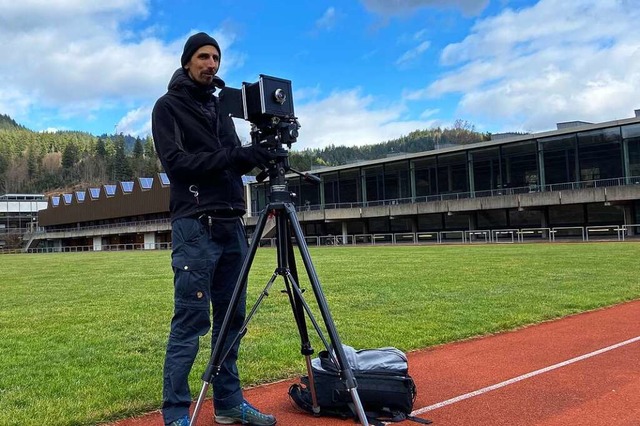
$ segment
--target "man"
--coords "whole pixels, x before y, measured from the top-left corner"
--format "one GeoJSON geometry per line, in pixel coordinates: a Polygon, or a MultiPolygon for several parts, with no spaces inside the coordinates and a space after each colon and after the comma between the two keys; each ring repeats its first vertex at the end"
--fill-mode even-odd
{"type": "MultiPolygon", "coordinates": [[[[205,33],[198,33],[187,39],[181,59],[182,67],[173,74],[166,94],[155,103],[152,115],[152,129],[155,146],[165,171],[170,179],[170,208],[172,223],[172,265],[174,273],[174,311],[166,352],[163,377],[163,416],[166,426],[188,426],[191,400],[188,377],[198,350],[198,339],[210,329],[210,304],[213,310],[212,348],[219,332],[247,250],[246,238],[241,217],[246,212],[241,176],[257,166],[263,165],[274,159],[274,155],[260,147],[241,147],[232,119],[218,113],[218,98],[213,94],[216,88],[224,87],[224,82],[216,75],[220,65],[221,53],[217,41],[205,33]]],[[[244,400],[236,365],[239,339],[222,364],[220,373],[212,380],[216,421],[221,424],[275,425],[275,417],[263,414],[244,400]]],[[[246,293],[241,299],[222,353],[239,333],[245,317],[246,293]]]]}

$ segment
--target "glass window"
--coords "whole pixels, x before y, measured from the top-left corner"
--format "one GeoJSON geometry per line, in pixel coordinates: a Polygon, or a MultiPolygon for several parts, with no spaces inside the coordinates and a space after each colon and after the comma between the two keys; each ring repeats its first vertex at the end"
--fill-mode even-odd
{"type": "Polygon", "coordinates": [[[97,187],[99,188],[90,188],[89,191],[91,198],[94,200],[98,199],[100,196],[100,194],[101,188],[97,187]]]}
{"type": "Polygon", "coordinates": [[[473,179],[474,186],[473,190],[478,191],[482,191],[496,189],[502,187],[502,183],[500,171],[500,167],[499,148],[488,148],[490,149],[485,149],[473,151],[470,153],[472,161],[473,179]]]}
{"type": "Polygon", "coordinates": [[[105,193],[107,196],[108,197],[114,196],[116,191],[116,187],[118,186],[109,184],[108,185],[104,185],[105,193]]]}
{"type": "Polygon", "coordinates": [[[59,206],[60,202],[60,196],[52,196],[51,199],[53,208],[59,206]]]}
{"type": "Polygon", "coordinates": [[[149,178],[141,177],[142,178],[138,178],[139,184],[142,190],[148,190],[152,188],[153,182],[153,178],[149,178]]]}
{"type": "Polygon", "coordinates": [[[132,192],[133,191],[134,183],[133,181],[122,181],[121,183],[120,181],[121,188],[123,192],[123,193],[128,194],[132,192]]]}
{"type": "Polygon", "coordinates": [[[268,194],[268,183],[260,183],[262,184],[251,185],[251,191],[252,213],[257,213],[262,211],[266,206],[268,202],[267,194],[268,194]]]}
{"type": "Polygon", "coordinates": [[[619,126],[614,128],[602,129],[590,132],[578,133],[578,145],[580,176],[580,180],[585,181],[623,177],[622,166],[622,156],[620,130],[619,126]]]}
{"type": "Polygon", "coordinates": [[[294,178],[288,179],[288,188],[290,193],[297,194],[297,196],[292,199],[294,205],[299,206],[304,203],[304,200],[301,201],[301,177],[296,177],[294,178]]]}
{"type": "Polygon", "coordinates": [[[85,201],[86,196],[86,192],[84,191],[76,191],[75,194],[77,202],[81,203],[85,201]]]}
{"type": "Polygon", "coordinates": [[[622,134],[623,139],[631,138],[640,137],[640,124],[631,124],[633,125],[622,126],[621,130],[622,134]]]}
{"type": "Polygon", "coordinates": [[[536,140],[526,141],[527,142],[506,145],[502,147],[502,176],[505,186],[511,188],[525,187],[539,184],[537,152],[536,140]]]}
{"type": "Polygon", "coordinates": [[[73,198],[73,194],[69,194],[65,193],[64,195],[63,193],[63,199],[65,204],[71,204],[73,198]]]}
{"type": "Polygon", "coordinates": [[[301,178],[301,190],[300,195],[298,198],[298,204],[302,206],[318,205],[321,204],[320,197],[320,184],[311,183],[301,178]]]}
{"type": "Polygon", "coordinates": [[[416,193],[417,197],[435,195],[437,194],[437,184],[436,173],[437,173],[435,156],[423,159],[413,161],[414,166],[416,193]]]}
{"type": "Polygon", "coordinates": [[[351,171],[343,171],[339,172],[339,203],[356,203],[361,201],[360,178],[359,170],[353,170],[351,171]]]}
{"type": "Polygon", "coordinates": [[[383,200],[385,199],[383,166],[376,166],[374,167],[367,168],[363,170],[365,178],[366,188],[366,200],[367,202],[383,200]]]}
{"type": "Polygon", "coordinates": [[[455,193],[468,192],[467,157],[466,151],[462,153],[451,154],[438,156],[437,162],[438,166],[438,190],[440,194],[447,193],[455,193]]]}
{"type": "Polygon", "coordinates": [[[410,198],[409,167],[409,163],[405,161],[405,162],[386,164],[384,168],[384,187],[386,199],[395,199],[410,198]]]}
{"type": "Polygon", "coordinates": [[[339,203],[338,173],[327,173],[321,175],[322,182],[324,194],[324,201],[325,205],[335,204],[339,203]]]}
{"type": "Polygon", "coordinates": [[[159,173],[159,177],[162,185],[165,186],[166,186],[170,185],[170,181],[166,173],[159,173]]]}
{"type": "Polygon", "coordinates": [[[544,168],[545,184],[552,184],[572,182],[576,182],[576,136],[572,134],[555,137],[541,139],[544,158],[544,168]]]}
{"type": "Polygon", "coordinates": [[[624,138],[627,145],[629,166],[628,172],[630,177],[640,177],[640,124],[633,124],[635,125],[623,126],[622,129],[622,137],[624,138]]]}

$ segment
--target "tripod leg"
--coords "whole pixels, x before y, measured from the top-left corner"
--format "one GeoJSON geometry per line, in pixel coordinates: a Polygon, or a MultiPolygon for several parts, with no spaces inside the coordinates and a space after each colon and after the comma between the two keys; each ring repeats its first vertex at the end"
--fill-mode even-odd
{"type": "Polygon", "coordinates": [[[294,206],[290,203],[285,203],[284,206],[290,223],[297,241],[299,250],[315,295],[316,299],[340,367],[341,376],[345,378],[345,384],[347,389],[350,393],[359,419],[362,425],[368,426],[369,424],[357,391],[357,384],[353,372],[349,366],[336,328],[314,267],[311,258],[301,227],[296,214],[294,206]]]}
{"type": "Polygon", "coordinates": [[[268,218],[269,210],[265,209],[259,217],[254,233],[255,236],[252,241],[248,252],[245,258],[223,322],[206,370],[202,377],[203,385],[190,422],[190,426],[195,426],[209,386],[213,379],[220,371],[223,358],[221,357],[225,342],[227,338],[232,319],[236,311],[241,298],[246,289],[248,274],[259,244],[261,236],[268,218]]]}
{"type": "Polygon", "coordinates": [[[314,350],[310,342],[305,318],[305,314],[299,283],[295,257],[286,215],[282,212],[278,212],[277,224],[278,242],[278,261],[284,281],[287,293],[301,340],[301,353],[305,359],[310,385],[310,389],[312,404],[312,409],[315,415],[320,414],[320,408],[318,404],[314,378],[312,368],[311,360],[314,350]]]}

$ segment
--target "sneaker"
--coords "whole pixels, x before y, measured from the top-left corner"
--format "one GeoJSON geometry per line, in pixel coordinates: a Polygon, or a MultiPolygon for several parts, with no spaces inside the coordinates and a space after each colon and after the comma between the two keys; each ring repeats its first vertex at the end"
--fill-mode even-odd
{"type": "Polygon", "coordinates": [[[229,409],[216,410],[214,418],[216,423],[221,424],[234,424],[238,423],[243,425],[258,426],[271,426],[276,424],[276,419],[274,416],[261,413],[258,409],[254,407],[244,400],[240,405],[229,409]]]}
{"type": "Polygon", "coordinates": [[[168,425],[166,426],[189,426],[190,424],[190,420],[188,416],[185,416],[181,418],[172,422],[168,425]]]}

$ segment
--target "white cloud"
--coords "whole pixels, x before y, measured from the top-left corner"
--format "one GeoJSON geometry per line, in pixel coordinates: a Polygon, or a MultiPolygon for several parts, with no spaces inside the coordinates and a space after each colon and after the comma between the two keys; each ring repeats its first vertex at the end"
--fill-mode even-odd
{"type": "MultiPolygon", "coordinates": [[[[47,110],[51,121],[72,117],[93,120],[98,111],[116,110],[124,105],[134,111],[149,107],[165,91],[172,72],[180,66],[179,59],[184,42],[189,34],[185,34],[174,41],[164,42],[153,36],[155,29],[151,24],[136,34],[124,29],[124,24],[132,20],[144,21],[147,16],[148,0],[114,0],[107,2],[87,2],[83,0],[26,0],[19,2],[0,1],[0,37],[3,41],[0,45],[0,87],[11,87],[11,92],[1,89],[0,104],[3,113],[8,113],[19,121],[30,116],[30,112],[47,110]]],[[[244,57],[226,49],[234,42],[233,33],[209,31],[219,42],[224,53],[224,73],[242,64],[244,57]]],[[[121,120],[139,129],[148,127],[133,124],[129,115],[121,120]]]]}
{"type": "Polygon", "coordinates": [[[477,123],[492,121],[504,123],[502,129],[488,129],[492,131],[516,130],[539,131],[552,129],[556,122],[571,120],[604,121],[631,116],[640,105],[640,41],[635,34],[640,12],[631,2],[591,0],[559,3],[551,0],[542,0],[534,6],[518,11],[506,10],[497,16],[478,21],[468,36],[460,42],[446,46],[441,55],[442,64],[452,70],[424,88],[405,94],[408,99],[439,98],[456,93],[460,98],[457,114],[470,118],[477,123]]]}
{"type": "Polygon", "coordinates": [[[489,0],[361,0],[367,9],[371,11],[385,16],[400,15],[406,15],[410,14],[416,10],[422,8],[447,8],[451,7],[460,9],[465,15],[472,16],[476,15],[483,11],[489,3],[489,0]]]}
{"type": "Polygon", "coordinates": [[[417,59],[429,48],[431,43],[428,41],[424,41],[417,46],[403,53],[396,61],[396,66],[405,66],[409,64],[417,59]]]}
{"type": "Polygon", "coordinates": [[[334,7],[330,7],[324,12],[323,16],[316,21],[316,28],[318,29],[331,30],[335,24],[337,17],[336,11],[334,7]]]}
{"type": "Polygon", "coordinates": [[[118,134],[143,135],[151,134],[151,123],[150,121],[152,106],[144,106],[130,111],[116,124],[116,131],[118,134]]]}
{"type": "Polygon", "coordinates": [[[355,146],[384,142],[407,134],[418,129],[428,128],[439,124],[434,121],[404,120],[403,115],[406,109],[401,104],[377,106],[378,102],[371,96],[362,95],[360,88],[343,91],[334,91],[325,98],[297,106],[296,112],[299,117],[301,125],[299,142],[293,148],[300,150],[306,148],[321,148],[332,144],[336,145],[355,146]]]}

